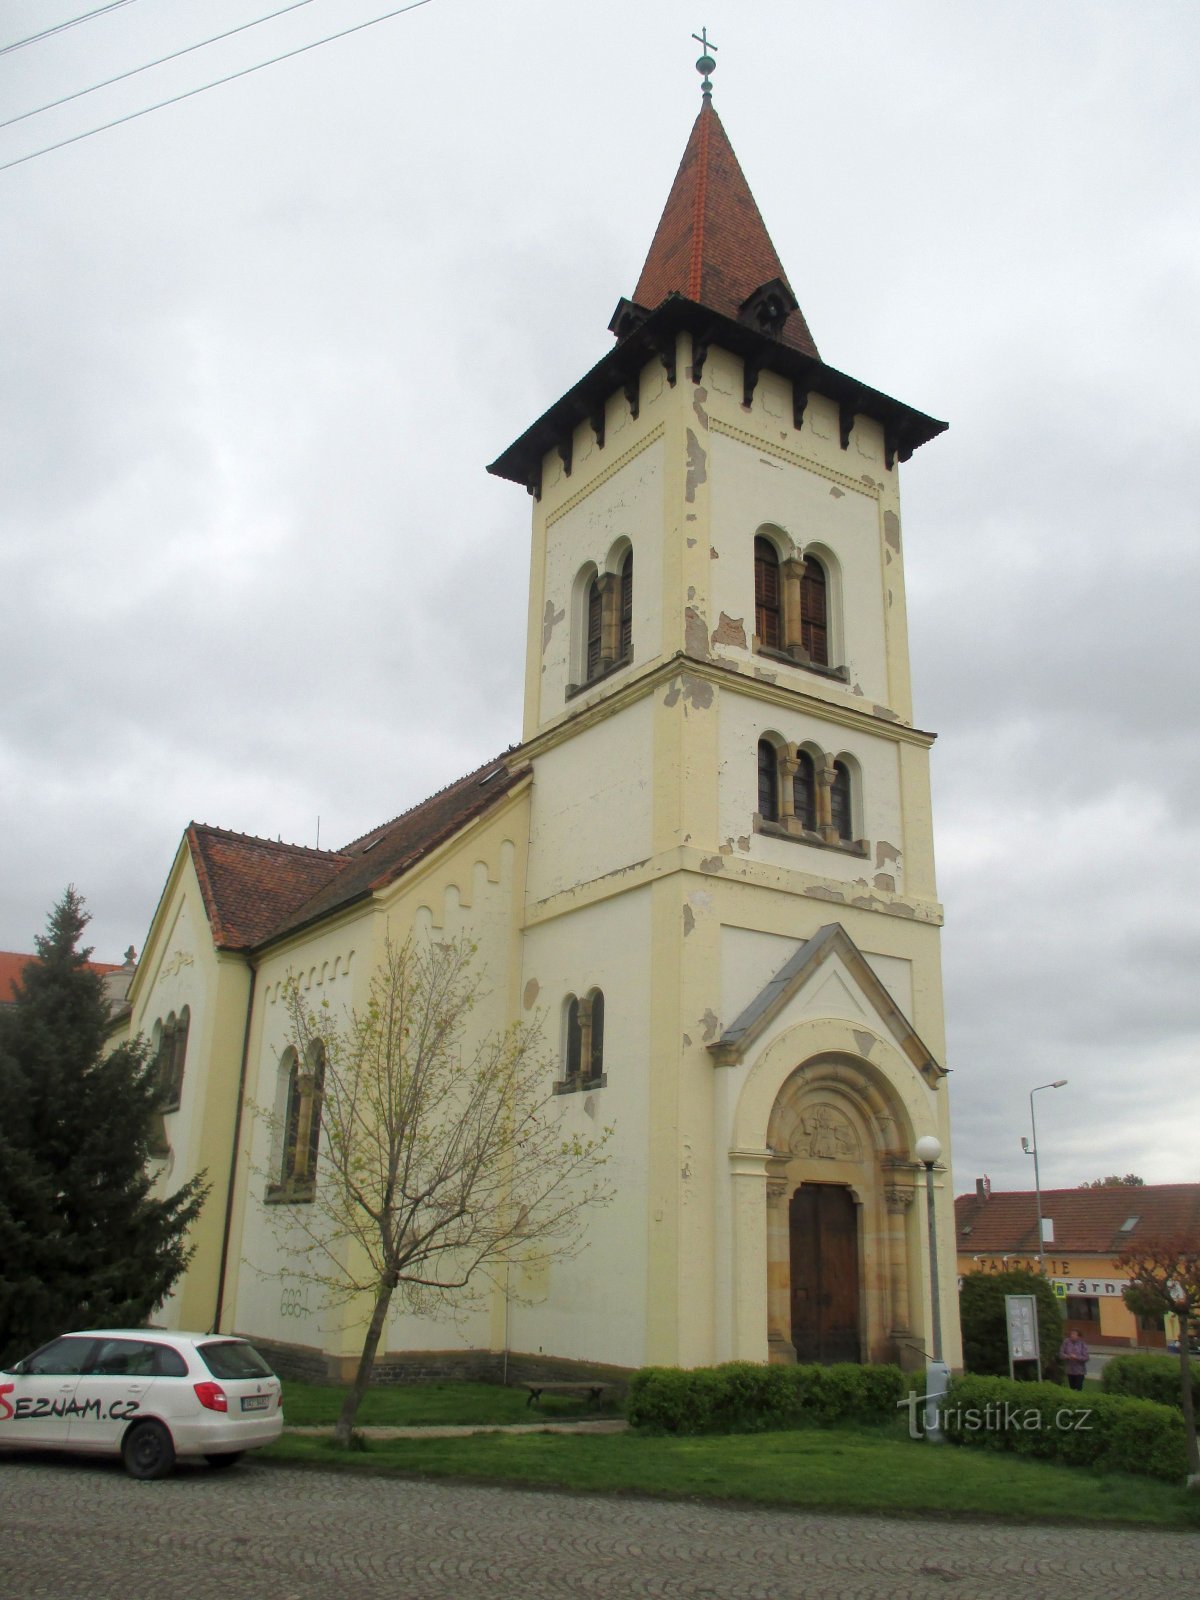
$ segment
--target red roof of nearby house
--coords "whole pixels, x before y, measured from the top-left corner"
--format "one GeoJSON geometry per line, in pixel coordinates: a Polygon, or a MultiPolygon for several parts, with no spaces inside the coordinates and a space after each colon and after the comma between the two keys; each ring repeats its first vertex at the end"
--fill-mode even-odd
{"type": "MultiPolygon", "coordinates": [[[[1200,1183],[1042,1190],[1041,1217],[1053,1220],[1053,1251],[1062,1254],[1114,1254],[1143,1237],[1190,1232],[1200,1241],[1200,1183]]],[[[1037,1251],[1037,1200],[1035,1191],[993,1192],[985,1198],[973,1193],[958,1196],[954,1202],[959,1253],[1012,1253],[1037,1251]]]]}
{"type": "Polygon", "coordinates": [[[254,948],[330,914],[392,882],[471,821],[491,808],[522,777],[500,758],[487,763],[396,818],[336,851],[325,851],[271,841],[192,822],[185,832],[216,946],[242,951],[254,948]]]}
{"type": "MultiPolygon", "coordinates": [[[[12,952],[0,952],[0,1005],[11,1003],[15,1000],[17,987],[26,966],[39,960],[36,955],[12,952]]],[[[86,965],[88,970],[101,975],[121,970],[121,963],[102,963],[89,961],[86,965]]]]}
{"type": "MultiPolygon", "coordinates": [[[[748,184],[716,111],[706,99],[696,120],[632,299],[638,305],[653,311],[673,292],[733,319],[755,290],[776,279],[788,281],[748,184]]],[[[779,336],[782,343],[819,360],[819,353],[801,311],[790,312],[779,336]]]]}

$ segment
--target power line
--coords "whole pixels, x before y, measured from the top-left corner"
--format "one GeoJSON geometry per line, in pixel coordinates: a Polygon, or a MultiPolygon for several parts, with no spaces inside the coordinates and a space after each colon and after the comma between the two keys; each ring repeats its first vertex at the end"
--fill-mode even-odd
{"type": "Polygon", "coordinates": [[[32,43],[45,39],[79,24],[133,2],[133,0],[112,0],[107,4],[74,18],[66,20],[31,36],[0,47],[0,55],[12,52],[32,43]]]}
{"type": "Polygon", "coordinates": [[[83,140],[214,88],[233,81],[336,40],[353,34],[428,4],[431,0],[410,0],[410,3],[389,12],[228,75],[162,101],[13,160],[0,164],[1,172],[83,140]]]}
{"type": "Polygon", "coordinates": [[[33,116],[55,108],[168,62],[262,24],[311,3],[313,0],[294,0],[294,3],[267,15],[171,53],[106,80],[0,122],[1,130],[33,116]]]}

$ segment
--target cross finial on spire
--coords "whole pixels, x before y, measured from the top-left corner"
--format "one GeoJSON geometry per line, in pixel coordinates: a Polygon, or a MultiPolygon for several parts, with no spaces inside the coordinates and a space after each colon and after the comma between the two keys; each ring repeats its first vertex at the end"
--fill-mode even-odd
{"type": "Polygon", "coordinates": [[[712,85],[710,74],[716,69],[716,62],[711,53],[719,47],[707,40],[707,31],[705,26],[699,35],[693,34],[692,38],[701,43],[703,53],[696,63],[696,70],[702,74],[702,95],[706,101],[711,101],[712,85]]]}

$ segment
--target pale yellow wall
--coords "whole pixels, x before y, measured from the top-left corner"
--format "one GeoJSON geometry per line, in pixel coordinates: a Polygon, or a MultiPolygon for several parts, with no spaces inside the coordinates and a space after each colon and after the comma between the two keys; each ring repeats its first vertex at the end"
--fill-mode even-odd
{"type": "Polygon", "coordinates": [[[203,1171],[212,1189],[188,1240],[197,1247],[194,1262],[158,1315],[168,1327],[204,1329],[211,1325],[216,1305],[218,1268],[225,1218],[249,974],[245,961],[214,950],[196,875],[185,844],[181,848],[149,936],[131,993],[131,1031],[151,1038],[155,1022],[189,1007],[190,1019],[180,1109],[164,1118],[171,1155],[157,1171],[155,1192],[163,1196],[203,1171]]]}

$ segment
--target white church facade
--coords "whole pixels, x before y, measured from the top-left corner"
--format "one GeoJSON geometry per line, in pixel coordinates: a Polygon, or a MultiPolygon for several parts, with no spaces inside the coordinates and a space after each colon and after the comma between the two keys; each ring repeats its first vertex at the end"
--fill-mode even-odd
{"type": "MultiPolygon", "coordinates": [[[[194,824],[184,834],[132,987],[130,1027],[159,1044],[169,1085],[161,1182],[170,1188],[203,1168],[212,1184],[189,1271],[162,1315],[174,1325],[243,1333],[305,1370],[344,1371],[361,1344],[361,1322],[278,1267],[278,1230],[321,1182],[319,1095],[311,1065],[289,1055],[285,984],[294,977],[312,1005],[361,1006],[386,941],[469,933],[489,980],[472,1025],[483,1031],[540,1016],[564,1128],[584,1134],[612,1125],[611,1204],[588,1215],[584,1248],[572,1259],[520,1270],[479,1309],[451,1320],[413,1314],[395,1302],[380,1360],[416,1363],[433,1351],[485,1364],[499,1355],[629,1368],[727,1360],[922,1361],[933,1343],[922,1136],[935,1135],[944,1153],[934,1175],[940,1261],[954,1261],[949,1121],[928,764],[932,736],[915,725],[910,698],[898,465],[945,426],[823,363],[721,124],[706,95],[637,287],[614,315],[612,349],[488,469],[530,490],[533,510],[524,724],[519,745],[341,851],[306,849],[194,824]],[[282,1154],[254,1105],[288,1116],[290,1104],[309,1119],[282,1154]]],[[[954,1297],[943,1296],[942,1347],[960,1364],[954,1297]]]]}

